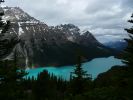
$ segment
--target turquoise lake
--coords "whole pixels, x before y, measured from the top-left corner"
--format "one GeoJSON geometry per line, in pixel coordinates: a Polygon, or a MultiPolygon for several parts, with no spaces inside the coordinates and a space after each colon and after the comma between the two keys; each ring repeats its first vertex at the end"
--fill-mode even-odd
{"type": "MultiPolygon", "coordinates": [[[[88,62],[82,64],[83,69],[87,71],[88,74],[91,74],[93,79],[94,79],[98,76],[97,75],[103,72],[105,72],[111,68],[112,66],[119,65],[123,65],[122,61],[119,59],[117,59],[112,56],[111,57],[103,58],[96,58],[88,62]]],[[[36,78],[38,74],[39,73],[43,71],[43,70],[47,70],[48,72],[52,74],[52,73],[57,76],[60,77],[62,77],[64,79],[69,80],[70,76],[70,73],[73,72],[74,68],[75,70],[75,65],[71,65],[73,66],[68,66],[56,67],[52,66],[46,67],[37,68],[33,69],[29,69],[25,70],[29,73],[26,77],[30,77],[34,76],[36,78]]]]}

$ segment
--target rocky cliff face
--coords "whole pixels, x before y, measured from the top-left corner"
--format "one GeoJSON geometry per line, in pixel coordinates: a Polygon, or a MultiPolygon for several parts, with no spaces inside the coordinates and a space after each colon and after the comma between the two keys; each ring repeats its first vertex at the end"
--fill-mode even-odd
{"type": "Polygon", "coordinates": [[[31,65],[40,66],[53,65],[55,66],[60,65],[64,65],[75,64],[76,62],[76,56],[78,51],[82,52],[83,58],[84,56],[84,61],[87,61],[92,59],[96,57],[101,57],[113,55],[113,53],[107,48],[97,41],[93,35],[88,31],[82,34],[80,34],[80,29],[76,26],[72,24],[68,24],[56,26],[49,26],[42,22],[32,17],[26,13],[21,9],[17,7],[4,7],[3,9],[6,15],[2,18],[5,20],[10,20],[11,22],[10,33],[14,33],[17,34],[18,38],[20,39],[20,43],[17,44],[15,48],[18,53],[20,61],[23,66],[33,66],[31,65]]]}

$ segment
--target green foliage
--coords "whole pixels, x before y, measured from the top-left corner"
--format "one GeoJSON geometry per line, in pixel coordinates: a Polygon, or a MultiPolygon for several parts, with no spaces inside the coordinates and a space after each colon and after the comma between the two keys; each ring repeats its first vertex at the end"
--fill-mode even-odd
{"type": "Polygon", "coordinates": [[[72,79],[70,79],[69,92],[73,94],[72,95],[82,94],[83,93],[87,91],[91,82],[91,76],[86,73],[88,72],[83,70],[81,61],[82,59],[80,52],[77,58],[77,64],[75,69],[73,73],[72,71],[70,78],[72,79]]]}
{"type": "Polygon", "coordinates": [[[23,100],[25,99],[25,95],[23,85],[22,85],[24,80],[23,78],[26,74],[26,72],[22,69],[18,67],[16,62],[17,60],[16,55],[14,55],[14,60],[6,60],[0,61],[0,99],[9,100],[9,99],[16,100],[23,100]]]}
{"type": "Polygon", "coordinates": [[[23,76],[26,74],[25,71],[21,70],[17,67],[16,68],[13,61],[9,61],[5,60],[6,61],[1,61],[0,64],[0,99],[5,98],[5,100],[13,99],[17,99],[19,98],[21,100],[25,97],[23,97],[24,95],[24,93],[22,85],[23,80],[23,76]]]}
{"type": "MultiPolygon", "coordinates": [[[[124,63],[128,66],[133,67],[133,25],[132,27],[128,29],[124,29],[128,32],[129,38],[130,39],[124,39],[127,41],[128,45],[128,46],[125,50],[124,54],[123,54],[121,59],[122,59],[124,63]]],[[[133,24],[133,19],[127,21],[132,24],[133,24]]],[[[133,15],[130,17],[133,18],[133,15]]]]}
{"type": "Polygon", "coordinates": [[[39,74],[37,80],[35,82],[33,88],[32,86],[32,90],[33,96],[35,100],[53,100],[53,98],[56,100],[63,100],[66,88],[66,86],[67,82],[60,78],[55,77],[57,76],[51,75],[45,70],[39,74]]]}

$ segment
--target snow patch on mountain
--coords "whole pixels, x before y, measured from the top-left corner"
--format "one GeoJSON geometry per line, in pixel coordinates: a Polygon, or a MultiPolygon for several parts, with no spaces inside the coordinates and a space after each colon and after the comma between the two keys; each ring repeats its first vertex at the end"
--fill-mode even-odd
{"type": "Polygon", "coordinates": [[[19,20],[20,17],[17,15],[14,16],[19,20]]]}
{"type": "Polygon", "coordinates": [[[68,40],[72,42],[74,42],[73,36],[69,36],[71,37],[67,37],[68,40]]]}

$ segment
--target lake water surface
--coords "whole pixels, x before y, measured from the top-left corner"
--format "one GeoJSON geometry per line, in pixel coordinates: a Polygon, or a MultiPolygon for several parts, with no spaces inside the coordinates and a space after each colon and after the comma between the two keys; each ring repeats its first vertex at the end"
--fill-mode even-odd
{"type": "MultiPolygon", "coordinates": [[[[111,68],[112,66],[119,65],[123,65],[123,64],[120,59],[117,59],[112,56],[111,57],[103,58],[96,58],[88,62],[84,63],[83,62],[83,66],[82,64],[84,70],[86,70],[88,74],[91,74],[93,79],[97,77],[97,75],[103,72],[105,72],[111,68]]],[[[26,77],[30,77],[34,76],[36,78],[38,74],[39,73],[43,71],[43,70],[47,70],[48,72],[52,74],[52,73],[57,76],[60,77],[62,77],[64,79],[69,80],[70,76],[70,73],[73,72],[74,68],[75,70],[75,65],[71,65],[73,66],[68,66],[56,67],[52,66],[40,68],[30,69],[25,70],[29,73],[26,77]]]]}

